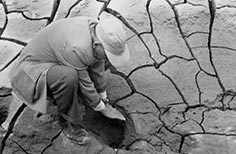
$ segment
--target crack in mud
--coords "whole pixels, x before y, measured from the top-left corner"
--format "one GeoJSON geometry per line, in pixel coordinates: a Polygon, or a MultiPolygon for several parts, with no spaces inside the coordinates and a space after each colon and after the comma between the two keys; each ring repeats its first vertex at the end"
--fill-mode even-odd
{"type": "MultiPolygon", "coordinates": [[[[235,6],[227,5],[216,7],[214,0],[208,0],[210,17],[209,32],[201,31],[197,31],[187,34],[183,31],[181,24],[177,6],[188,4],[195,7],[205,7],[204,5],[192,3],[185,0],[180,3],[172,4],[170,0],[165,0],[168,4],[173,12],[175,21],[179,32],[192,58],[187,58],[177,55],[168,56],[164,54],[160,45],[159,39],[154,32],[152,16],[150,9],[151,0],[147,0],[146,5],[146,10],[149,21],[149,31],[141,32],[140,33],[128,23],[124,17],[122,17],[120,13],[108,7],[109,1],[106,3],[102,9],[114,15],[122,21],[138,38],[144,46],[149,56],[153,63],[140,65],[130,71],[127,75],[111,66],[109,68],[112,74],[122,77],[127,83],[131,91],[131,92],[120,98],[114,100],[114,104],[116,104],[120,101],[128,98],[136,94],[140,95],[150,101],[156,108],[158,112],[157,113],[149,112],[141,112],[137,111],[128,113],[127,116],[134,114],[140,114],[144,115],[149,114],[154,114],[162,124],[152,135],[162,140],[159,146],[161,150],[163,145],[167,146],[174,151],[175,151],[171,144],[159,134],[164,130],[171,134],[175,134],[180,138],[179,141],[178,152],[181,153],[184,144],[187,137],[190,137],[196,135],[203,135],[232,136],[236,136],[234,133],[228,133],[212,132],[206,131],[203,125],[206,113],[214,110],[227,111],[227,110],[236,111],[236,108],[230,106],[236,96],[236,92],[232,90],[227,90],[223,84],[219,75],[215,64],[213,58],[212,48],[220,48],[236,52],[236,49],[222,46],[212,45],[212,37],[214,21],[217,9],[230,8],[236,8],[235,6]],[[181,98],[182,102],[170,104],[166,107],[159,106],[157,102],[148,95],[137,90],[134,83],[130,77],[136,72],[150,67],[153,67],[173,85],[178,94],[181,98]],[[198,91],[198,104],[190,105],[184,94],[178,86],[174,79],[162,70],[161,67],[172,59],[180,59],[189,62],[196,62],[198,69],[194,79],[196,87],[198,91]],[[222,93],[217,96],[215,100],[221,103],[221,105],[212,106],[204,103],[202,100],[202,91],[199,82],[201,72],[213,78],[216,78],[221,89],[222,93]],[[199,60],[194,54],[193,49],[208,48],[209,60],[214,72],[213,74],[203,69],[199,60]],[[170,113],[172,108],[177,105],[185,105],[184,109],[178,113],[182,116],[183,120],[175,123],[171,126],[167,123],[164,116],[170,113]],[[149,35],[154,38],[155,43],[158,49],[158,53],[165,59],[159,62],[154,58],[150,48],[141,36],[144,35],[149,35]],[[191,121],[195,122],[200,127],[201,131],[192,133],[183,133],[175,130],[176,127],[191,121]],[[198,46],[192,47],[189,42],[188,39],[194,35],[198,35],[199,34],[208,35],[208,39],[207,46],[198,46]],[[191,110],[201,109],[200,108],[204,110],[200,114],[201,119],[197,120],[192,118],[186,118],[186,114],[191,110]],[[224,101],[228,98],[227,102],[224,101]]],[[[47,25],[53,21],[57,12],[61,2],[60,0],[54,0],[53,8],[49,17],[33,18],[27,16],[23,11],[15,10],[9,11],[5,1],[0,0],[0,3],[4,9],[5,21],[2,27],[0,27],[0,40],[9,41],[24,46],[28,45],[26,42],[13,38],[9,38],[2,36],[7,27],[9,19],[8,20],[8,15],[14,13],[21,14],[25,19],[34,21],[35,20],[47,20],[47,25]]],[[[11,134],[15,123],[18,117],[26,106],[22,105],[12,120],[7,131],[7,132],[1,141],[1,146],[0,153],[2,153],[4,149],[7,140],[11,134]]],[[[69,17],[71,12],[82,0],[78,0],[72,4],[64,18],[69,17]]],[[[42,150],[41,154],[43,154],[52,144],[55,139],[59,136],[61,132],[58,132],[51,140],[49,144],[42,150]]],[[[128,145],[125,146],[127,150],[134,143],[140,141],[145,141],[151,144],[150,140],[142,138],[138,138],[128,145]]],[[[4,66],[0,71],[2,71],[8,67],[20,54],[20,52],[4,66]]],[[[14,143],[18,145],[23,152],[27,154],[27,151],[20,145],[16,142],[12,140],[14,143]]],[[[118,154],[120,149],[115,152],[118,154]]],[[[0,97],[6,97],[5,95],[0,97]]]]}
{"type": "Polygon", "coordinates": [[[41,154],[44,154],[45,151],[52,146],[54,140],[58,138],[61,133],[61,131],[59,131],[53,138],[52,136],[50,143],[42,150],[41,154]]]}

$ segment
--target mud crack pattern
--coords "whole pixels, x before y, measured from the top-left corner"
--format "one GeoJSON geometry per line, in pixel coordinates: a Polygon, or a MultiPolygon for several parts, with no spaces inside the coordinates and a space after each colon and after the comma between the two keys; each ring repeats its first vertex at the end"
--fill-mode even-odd
{"type": "MultiPolygon", "coordinates": [[[[228,15],[223,12],[226,10],[233,10],[232,14],[236,12],[235,2],[221,3],[214,0],[162,0],[160,3],[153,0],[147,0],[140,5],[144,11],[140,14],[144,17],[142,24],[137,21],[142,19],[131,15],[126,17],[121,14],[123,13],[110,6],[114,0],[98,1],[104,4],[99,12],[106,11],[114,15],[124,23],[131,36],[128,40],[128,44],[134,46],[139,44],[137,48],[131,47],[135,53],[141,52],[140,56],[134,55],[136,59],[131,62],[132,67],[127,67],[123,71],[119,70],[108,64],[106,66],[110,74],[109,78],[111,81],[110,93],[113,104],[122,110],[127,118],[127,128],[123,145],[119,150],[111,151],[121,154],[123,149],[136,151],[141,146],[147,147],[140,151],[152,153],[158,152],[167,154],[176,153],[187,153],[196,154],[200,152],[191,148],[200,145],[203,153],[205,144],[217,140],[225,141],[225,138],[232,140],[228,145],[234,144],[236,134],[233,120],[228,121],[224,121],[230,114],[232,119],[235,115],[236,106],[235,101],[236,93],[233,82],[233,77],[229,79],[226,75],[228,72],[232,77],[236,71],[226,68],[234,60],[228,60],[223,53],[235,58],[236,46],[217,41],[219,37],[223,37],[227,30],[236,32],[232,27],[224,27],[222,22],[227,22],[223,18],[228,15]],[[171,29],[170,31],[158,32],[164,27],[171,29]],[[113,83],[122,90],[112,89],[113,83]],[[161,9],[165,11],[159,12],[154,9],[161,9]],[[190,10],[197,10],[189,15],[190,10]],[[114,95],[114,93],[121,93],[122,95],[114,95]],[[180,69],[176,71],[176,64],[180,69]],[[160,86],[160,89],[155,89],[156,86],[160,86]],[[227,63],[225,66],[219,63],[227,63]],[[169,38],[164,36],[165,32],[169,38]],[[115,81],[111,79],[115,76],[115,81]],[[140,58],[145,56],[144,60],[140,58]],[[144,28],[140,30],[143,25],[144,28]]],[[[59,0],[54,0],[49,16],[29,16],[26,11],[19,8],[15,9],[9,10],[9,5],[5,0],[0,0],[0,10],[4,20],[0,28],[0,40],[17,44],[23,47],[27,45],[27,42],[17,38],[5,36],[10,20],[9,16],[13,14],[21,15],[24,20],[33,22],[44,21],[44,27],[55,20],[63,1],[59,0]]],[[[60,18],[66,18],[72,16],[71,14],[79,11],[72,11],[77,7],[86,9],[85,5],[90,2],[78,0],[72,3],[60,18]]],[[[20,55],[20,51],[16,55],[6,62],[0,71],[4,71],[20,55]]],[[[7,139],[12,140],[9,136],[13,130],[9,130],[5,137],[1,142],[1,150],[3,150],[7,139]]],[[[55,139],[59,137],[60,131],[52,138],[50,143],[43,148],[43,153],[51,146],[55,139]]],[[[28,153],[24,146],[14,141],[13,143],[21,149],[23,153],[28,153]]],[[[225,42],[229,39],[235,39],[233,35],[231,38],[225,38],[225,42]]],[[[220,149],[231,149],[227,146],[220,149]]],[[[218,153],[228,153],[223,150],[218,153]]],[[[12,125],[9,129],[13,129],[14,121],[12,125]]]]}

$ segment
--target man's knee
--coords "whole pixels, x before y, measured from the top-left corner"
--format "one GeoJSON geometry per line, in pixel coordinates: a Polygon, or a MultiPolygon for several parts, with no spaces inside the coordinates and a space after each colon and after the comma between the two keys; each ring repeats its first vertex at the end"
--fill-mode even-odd
{"type": "Polygon", "coordinates": [[[50,85],[54,85],[55,83],[60,84],[58,83],[63,83],[65,85],[74,85],[78,83],[78,74],[76,70],[72,68],[64,66],[53,66],[53,67],[49,69],[47,76],[47,81],[49,85],[50,87],[50,85]]]}
{"type": "Polygon", "coordinates": [[[70,85],[78,84],[78,75],[77,71],[71,68],[70,68],[66,70],[65,71],[63,76],[63,80],[65,84],[70,85]]]}

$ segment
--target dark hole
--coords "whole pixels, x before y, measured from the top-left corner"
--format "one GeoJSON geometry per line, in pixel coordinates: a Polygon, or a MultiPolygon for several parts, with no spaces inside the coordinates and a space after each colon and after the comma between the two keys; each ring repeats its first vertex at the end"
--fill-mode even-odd
{"type": "Polygon", "coordinates": [[[97,112],[95,112],[89,108],[87,108],[86,111],[86,115],[83,121],[84,125],[91,130],[96,133],[100,141],[109,146],[113,148],[118,148],[121,146],[124,139],[125,123],[126,122],[114,119],[111,119],[104,117],[101,113],[97,112]]]}
{"type": "Polygon", "coordinates": [[[122,145],[122,143],[124,139],[125,123],[125,122],[118,120],[113,120],[111,124],[108,126],[111,127],[111,131],[115,130],[117,130],[113,132],[109,135],[111,135],[110,138],[111,138],[109,146],[113,148],[117,148],[117,149],[121,147],[122,145]]]}

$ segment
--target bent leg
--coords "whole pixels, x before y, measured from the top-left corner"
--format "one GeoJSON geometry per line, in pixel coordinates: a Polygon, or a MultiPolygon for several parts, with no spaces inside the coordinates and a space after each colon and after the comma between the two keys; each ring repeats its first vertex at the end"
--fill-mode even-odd
{"type": "Polygon", "coordinates": [[[80,98],[78,98],[78,74],[76,70],[72,68],[65,66],[61,65],[57,65],[50,68],[47,74],[47,83],[49,88],[49,92],[53,97],[58,108],[58,113],[62,116],[60,120],[62,121],[64,117],[67,121],[68,121],[72,123],[77,124],[81,122],[83,114],[84,108],[84,107],[80,98]]]}

